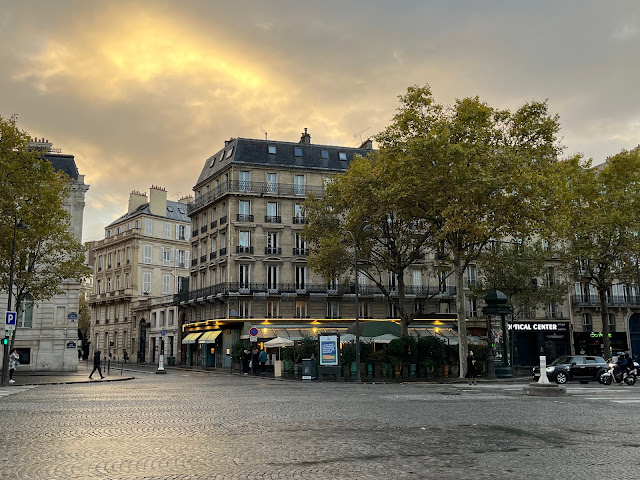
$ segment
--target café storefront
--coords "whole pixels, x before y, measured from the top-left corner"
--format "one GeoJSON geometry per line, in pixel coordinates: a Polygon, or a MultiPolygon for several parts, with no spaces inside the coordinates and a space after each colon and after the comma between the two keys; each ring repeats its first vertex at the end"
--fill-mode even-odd
{"type": "MultiPolygon", "coordinates": [[[[576,332],[574,335],[574,345],[576,354],[582,354],[598,356],[603,356],[603,332],[576,332]]],[[[614,332],[609,334],[610,344],[612,353],[615,354],[621,351],[628,351],[627,332],[614,332]]]]}
{"type": "Polygon", "coordinates": [[[511,322],[508,326],[513,347],[513,365],[516,367],[529,367],[539,364],[539,357],[544,354],[549,362],[562,355],[566,355],[570,353],[570,331],[569,322],[511,322]]]}

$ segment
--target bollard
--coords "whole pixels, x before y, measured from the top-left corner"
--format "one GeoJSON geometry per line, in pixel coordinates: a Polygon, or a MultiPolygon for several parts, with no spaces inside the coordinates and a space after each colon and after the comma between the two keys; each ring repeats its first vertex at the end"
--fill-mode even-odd
{"type": "Polygon", "coordinates": [[[548,384],[549,380],[546,374],[546,356],[539,356],[540,360],[540,377],[538,381],[538,383],[544,383],[548,384]]]}

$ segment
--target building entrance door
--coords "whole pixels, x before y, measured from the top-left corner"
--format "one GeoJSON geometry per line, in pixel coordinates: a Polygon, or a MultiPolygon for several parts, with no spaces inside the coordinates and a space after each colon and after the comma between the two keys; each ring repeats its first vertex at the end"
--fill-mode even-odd
{"type": "Polygon", "coordinates": [[[634,313],[629,320],[629,327],[631,347],[631,354],[634,360],[640,363],[640,314],[634,313]]]}

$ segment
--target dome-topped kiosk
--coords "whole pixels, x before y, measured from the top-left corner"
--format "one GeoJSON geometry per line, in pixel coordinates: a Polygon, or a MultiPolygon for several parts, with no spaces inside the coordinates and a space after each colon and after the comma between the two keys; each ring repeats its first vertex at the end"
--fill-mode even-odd
{"type": "Polygon", "coordinates": [[[487,318],[487,332],[489,343],[489,362],[488,369],[490,378],[492,367],[494,367],[496,377],[504,378],[508,378],[513,376],[511,365],[510,353],[509,334],[507,327],[506,316],[511,313],[511,309],[507,304],[508,298],[504,293],[496,289],[492,289],[484,298],[486,305],[483,309],[483,313],[487,318]]]}

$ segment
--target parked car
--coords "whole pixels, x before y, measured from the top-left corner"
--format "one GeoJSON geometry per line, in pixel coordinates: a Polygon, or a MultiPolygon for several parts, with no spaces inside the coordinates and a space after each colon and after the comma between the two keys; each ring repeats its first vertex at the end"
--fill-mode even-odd
{"type": "MultiPolygon", "coordinates": [[[[546,374],[550,381],[554,381],[559,384],[564,384],[568,381],[572,380],[576,380],[584,384],[590,381],[599,381],[602,374],[606,372],[610,365],[601,357],[597,356],[577,355],[571,356],[563,356],[559,357],[546,367],[546,374]]],[[[533,378],[536,382],[540,376],[540,371],[539,367],[533,367],[533,378]]]]}

